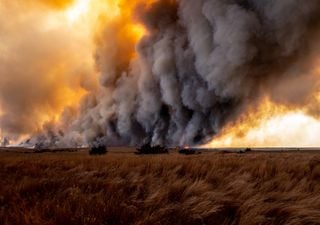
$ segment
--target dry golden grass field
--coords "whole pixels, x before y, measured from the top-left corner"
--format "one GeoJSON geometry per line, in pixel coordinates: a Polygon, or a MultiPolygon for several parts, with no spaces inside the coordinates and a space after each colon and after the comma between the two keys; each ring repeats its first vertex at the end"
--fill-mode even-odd
{"type": "Polygon", "coordinates": [[[214,225],[233,224],[249,225],[254,224],[266,224],[306,225],[320,224],[320,153],[256,153],[236,154],[208,153],[191,156],[185,156],[174,153],[167,155],[138,156],[123,150],[122,152],[112,152],[102,156],[89,156],[87,152],[31,154],[0,152],[0,225],[83,225],[174,225],[185,224],[195,225],[210,224],[214,225]]]}

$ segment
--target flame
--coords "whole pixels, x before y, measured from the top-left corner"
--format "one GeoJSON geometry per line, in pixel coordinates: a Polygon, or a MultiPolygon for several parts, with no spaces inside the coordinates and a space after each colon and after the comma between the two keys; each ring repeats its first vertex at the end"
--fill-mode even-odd
{"type": "MultiPolygon", "coordinates": [[[[282,104],[273,102],[268,96],[266,96],[260,100],[258,105],[252,105],[247,111],[247,112],[238,119],[226,125],[218,135],[213,138],[211,142],[203,146],[207,148],[240,147],[320,147],[320,118],[319,114],[320,110],[320,89],[316,88],[306,102],[302,105],[295,106],[288,104],[282,104]]],[[[316,87],[320,87],[320,58],[318,58],[312,63],[309,76],[315,81],[316,87]]]]}
{"type": "Polygon", "coordinates": [[[316,147],[320,145],[320,120],[309,115],[302,109],[293,109],[288,106],[276,104],[265,98],[260,104],[257,110],[251,109],[248,114],[242,116],[239,120],[228,125],[222,130],[221,134],[217,136],[208,144],[204,146],[210,148],[233,147],[312,147],[316,147]]]}

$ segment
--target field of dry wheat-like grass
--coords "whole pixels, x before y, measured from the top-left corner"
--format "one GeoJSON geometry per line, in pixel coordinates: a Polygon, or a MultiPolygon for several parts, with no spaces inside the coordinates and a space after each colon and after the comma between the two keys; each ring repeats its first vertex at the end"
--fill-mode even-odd
{"type": "Polygon", "coordinates": [[[29,154],[9,153],[0,153],[0,225],[23,225],[27,224],[40,225],[129,225],[133,224],[137,225],[222,224],[284,224],[289,225],[320,224],[320,154],[312,153],[264,153],[232,154],[210,153],[194,156],[183,156],[175,154],[156,156],[138,156],[127,153],[109,153],[103,156],[91,157],[84,153],[29,154]]]}

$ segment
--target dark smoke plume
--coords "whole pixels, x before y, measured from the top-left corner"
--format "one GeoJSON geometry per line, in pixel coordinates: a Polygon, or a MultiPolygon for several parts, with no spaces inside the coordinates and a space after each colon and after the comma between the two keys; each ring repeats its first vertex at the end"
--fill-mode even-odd
{"type": "Polygon", "coordinates": [[[139,56],[133,60],[127,60],[123,57],[129,50],[115,39],[121,22],[105,28],[104,33],[100,34],[96,53],[97,65],[101,73],[100,79],[101,85],[99,93],[90,93],[83,101],[79,115],[65,130],[64,135],[60,137],[60,144],[73,143],[69,140],[81,140],[90,144],[98,140],[110,144],[125,144],[134,145],[149,141],[154,145],[194,145],[204,143],[212,139],[228,121],[235,119],[243,112],[249,104],[254,104],[262,94],[268,94],[276,101],[287,104],[302,105],[318,88],[319,83],[310,76],[313,56],[319,52],[316,45],[317,32],[320,27],[320,0],[314,0],[190,0],[159,0],[149,5],[140,4],[135,7],[134,19],[146,27],[147,33],[135,48],[139,56]]]}

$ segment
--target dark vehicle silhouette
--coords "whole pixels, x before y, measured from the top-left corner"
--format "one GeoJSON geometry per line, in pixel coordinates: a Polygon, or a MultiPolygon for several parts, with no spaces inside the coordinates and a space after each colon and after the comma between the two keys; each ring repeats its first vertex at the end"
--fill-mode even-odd
{"type": "Polygon", "coordinates": [[[135,154],[141,155],[146,154],[168,154],[169,152],[167,148],[159,145],[153,146],[152,147],[150,143],[148,143],[143,145],[139,148],[137,148],[137,152],[135,154]]]}
{"type": "Polygon", "coordinates": [[[183,148],[179,150],[180,155],[181,154],[188,155],[197,155],[202,153],[198,150],[186,148],[183,148]]]}
{"type": "Polygon", "coordinates": [[[104,145],[100,145],[98,146],[92,146],[89,151],[89,154],[92,155],[103,155],[107,153],[107,147],[104,145]]]}

